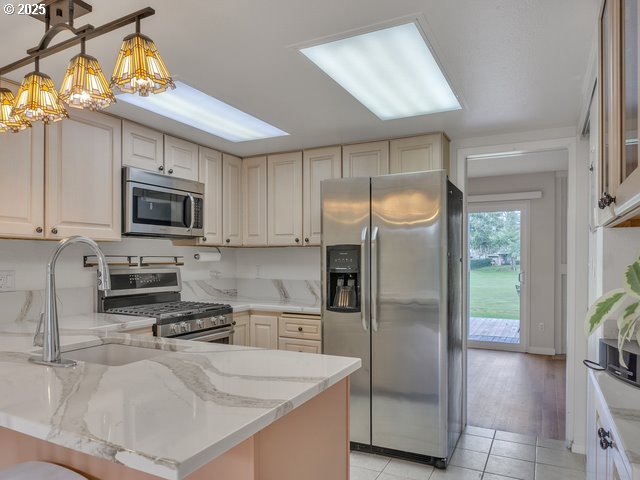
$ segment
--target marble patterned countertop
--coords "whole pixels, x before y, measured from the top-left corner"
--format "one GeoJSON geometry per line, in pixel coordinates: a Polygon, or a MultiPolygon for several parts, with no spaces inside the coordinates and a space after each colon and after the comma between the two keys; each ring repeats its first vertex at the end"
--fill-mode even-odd
{"type": "Polygon", "coordinates": [[[150,325],[150,319],[115,315],[91,314],[61,319],[61,341],[64,351],[81,347],[111,343],[148,347],[162,352],[157,357],[116,367],[81,362],[73,369],[48,368],[28,363],[27,358],[36,350],[31,344],[35,323],[26,321],[0,324],[0,381],[3,391],[0,401],[0,426],[170,480],[183,478],[357,370],[361,364],[359,359],[146,337],[116,332],[150,325]]]}
{"type": "Polygon", "coordinates": [[[640,390],[614,378],[609,373],[590,371],[597,383],[608,407],[618,435],[618,446],[622,447],[631,466],[633,479],[640,479],[640,390]]]}

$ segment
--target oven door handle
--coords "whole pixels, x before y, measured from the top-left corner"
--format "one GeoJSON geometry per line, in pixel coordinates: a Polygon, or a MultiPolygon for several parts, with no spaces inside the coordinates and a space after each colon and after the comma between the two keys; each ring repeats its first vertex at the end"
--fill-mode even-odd
{"type": "MultiPolygon", "coordinates": [[[[203,336],[199,336],[188,338],[192,340],[203,342],[210,342],[228,337],[232,339],[234,333],[234,329],[226,329],[222,331],[203,336]]],[[[176,337],[177,339],[181,339],[180,337],[176,337]]]]}
{"type": "Polygon", "coordinates": [[[190,203],[191,207],[190,224],[188,228],[189,231],[192,231],[194,225],[195,219],[195,201],[194,197],[191,193],[187,193],[190,203]]]}

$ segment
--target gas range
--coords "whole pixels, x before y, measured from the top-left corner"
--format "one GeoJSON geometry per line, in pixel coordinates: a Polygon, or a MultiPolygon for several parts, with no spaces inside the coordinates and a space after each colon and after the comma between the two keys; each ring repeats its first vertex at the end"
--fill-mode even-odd
{"type": "Polygon", "coordinates": [[[99,312],[155,318],[156,322],[153,326],[153,332],[155,336],[197,340],[220,343],[232,343],[234,321],[231,305],[218,303],[183,301],[179,298],[182,286],[179,268],[167,268],[158,269],[141,268],[137,269],[110,269],[111,289],[104,292],[99,291],[99,312]]]}

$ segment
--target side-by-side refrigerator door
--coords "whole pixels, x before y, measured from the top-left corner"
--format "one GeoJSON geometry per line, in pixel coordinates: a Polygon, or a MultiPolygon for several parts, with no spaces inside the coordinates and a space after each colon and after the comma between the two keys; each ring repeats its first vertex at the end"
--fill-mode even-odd
{"type": "Polygon", "coordinates": [[[321,185],[322,199],[322,291],[323,351],[327,354],[362,358],[362,367],[350,376],[350,438],[352,442],[369,445],[371,437],[370,420],[370,323],[368,303],[369,299],[369,275],[370,201],[370,178],[353,178],[347,179],[324,180],[321,185]]]}
{"type": "Polygon", "coordinates": [[[372,354],[372,446],[441,458],[447,457],[446,356],[446,205],[445,191],[446,179],[444,171],[372,177],[371,298],[372,354]]]}

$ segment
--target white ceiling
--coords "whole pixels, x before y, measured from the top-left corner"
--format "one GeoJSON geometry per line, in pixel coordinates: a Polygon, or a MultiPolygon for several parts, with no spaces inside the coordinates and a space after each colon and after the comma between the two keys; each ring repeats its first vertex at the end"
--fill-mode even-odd
{"type": "MultiPolygon", "coordinates": [[[[452,139],[577,125],[583,79],[596,26],[599,0],[218,0],[214,1],[124,0],[92,1],[94,12],[77,20],[77,25],[91,23],[97,26],[148,5],[156,9],[156,15],[142,21],[142,31],[154,39],[173,76],[292,134],[287,137],[234,144],[120,102],[108,111],[191,140],[240,155],[246,155],[444,130],[452,139]],[[422,14],[426,31],[440,61],[464,102],[463,110],[382,122],[291,46],[415,14],[422,14]]],[[[27,49],[37,45],[45,25],[27,16],[0,15],[0,66],[24,56],[27,49]]],[[[88,42],[86,52],[97,57],[109,77],[122,37],[133,31],[133,25],[88,42]]],[[[48,73],[59,87],[67,60],[76,53],[74,48],[41,60],[41,71],[48,73]]],[[[25,68],[7,75],[17,82],[30,70],[25,68]]],[[[61,33],[53,43],[69,35],[61,33]]]]}
{"type": "Polygon", "coordinates": [[[467,174],[469,178],[476,177],[484,177],[532,173],[562,171],[568,170],[568,154],[567,150],[553,150],[551,151],[546,151],[525,153],[516,155],[502,155],[490,157],[490,156],[479,158],[469,158],[467,165],[467,174]]]}

